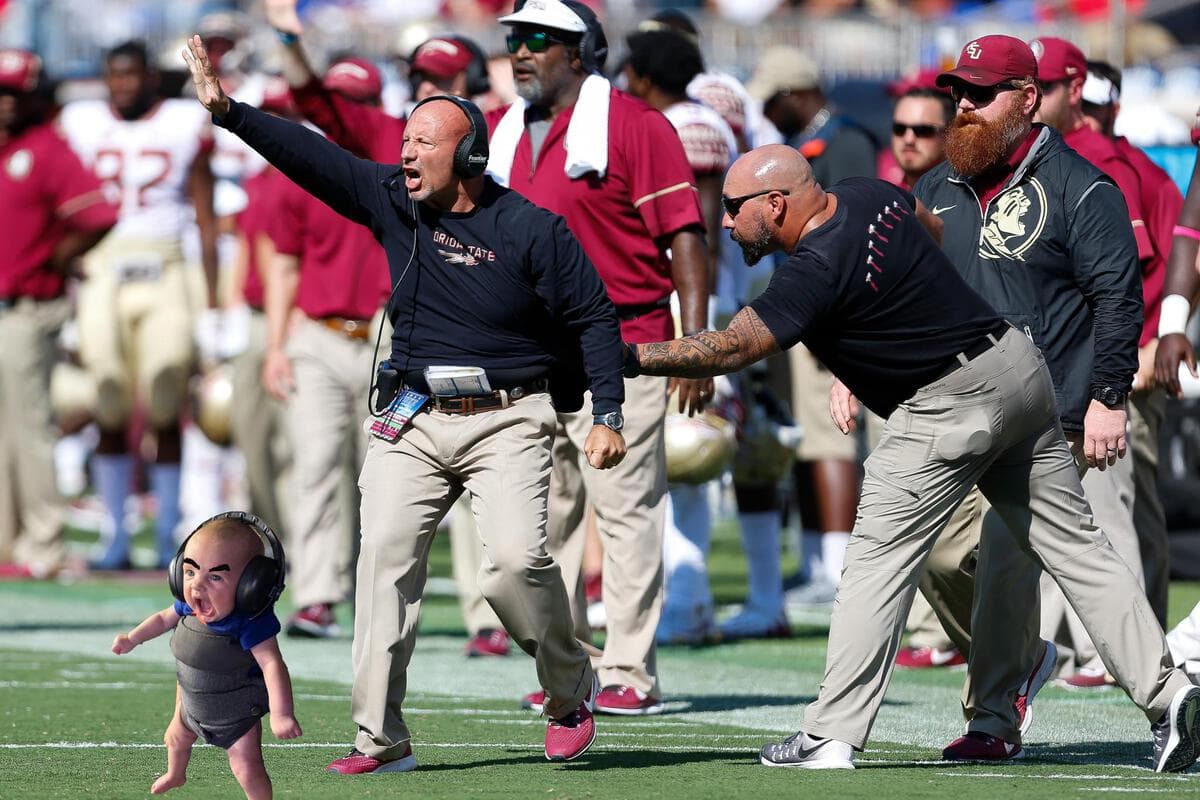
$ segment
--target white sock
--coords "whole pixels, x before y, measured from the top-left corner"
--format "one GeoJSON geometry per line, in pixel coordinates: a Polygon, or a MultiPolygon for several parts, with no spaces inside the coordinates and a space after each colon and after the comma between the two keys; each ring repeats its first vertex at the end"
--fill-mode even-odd
{"type": "Polygon", "coordinates": [[[839,532],[825,532],[821,537],[821,544],[822,558],[826,572],[826,576],[830,583],[836,587],[840,580],[844,564],[845,553],[850,536],[849,532],[839,532]]]}
{"type": "Polygon", "coordinates": [[[742,545],[747,560],[748,588],[745,606],[770,616],[777,616],[783,609],[783,588],[781,570],[780,535],[781,519],[778,511],[739,513],[742,545]]]}
{"type": "Polygon", "coordinates": [[[824,580],[827,572],[822,550],[822,535],[820,531],[804,528],[802,532],[802,552],[803,563],[801,571],[808,576],[808,582],[813,583],[824,580]]]}
{"type": "Polygon", "coordinates": [[[708,583],[706,561],[711,528],[711,519],[704,485],[672,485],[669,490],[669,506],[664,533],[664,610],[690,608],[699,605],[711,606],[711,595],[708,583]]]}

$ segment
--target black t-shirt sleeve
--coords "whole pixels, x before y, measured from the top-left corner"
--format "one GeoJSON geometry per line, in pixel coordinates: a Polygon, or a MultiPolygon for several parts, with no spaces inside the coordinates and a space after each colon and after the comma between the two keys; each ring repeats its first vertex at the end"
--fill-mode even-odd
{"type": "Polygon", "coordinates": [[[792,255],[773,274],[767,289],[749,304],[771,332],[781,350],[787,349],[798,343],[810,330],[820,325],[830,311],[836,307],[838,300],[838,290],[832,269],[812,251],[792,255]]]}

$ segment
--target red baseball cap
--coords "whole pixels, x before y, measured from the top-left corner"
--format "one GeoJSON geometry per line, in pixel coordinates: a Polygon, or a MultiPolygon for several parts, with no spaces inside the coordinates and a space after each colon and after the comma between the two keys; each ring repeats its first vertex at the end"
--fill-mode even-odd
{"type": "Polygon", "coordinates": [[[991,86],[1007,80],[1037,77],[1038,63],[1029,45],[1017,38],[1004,35],[988,35],[971,41],[965,45],[954,69],[937,75],[936,86],[947,87],[957,80],[981,86],[991,86]]]}
{"type": "Polygon", "coordinates": [[[466,70],[473,60],[473,56],[470,50],[460,42],[453,39],[437,37],[426,41],[415,50],[410,63],[410,72],[441,78],[450,78],[466,70]]]}
{"type": "Polygon", "coordinates": [[[366,59],[352,57],[339,60],[327,70],[322,83],[327,90],[339,92],[357,101],[378,101],[382,91],[382,76],[377,67],[366,59]]]}
{"type": "Polygon", "coordinates": [[[27,51],[14,49],[2,49],[0,53],[0,87],[14,91],[27,93],[33,91],[37,86],[40,80],[42,64],[41,59],[33,53],[27,51]]]}
{"type": "Polygon", "coordinates": [[[1046,82],[1060,81],[1076,77],[1087,77],[1087,64],[1085,56],[1079,48],[1067,40],[1055,37],[1040,37],[1031,41],[1030,46],[1038,61],[1037,77],[1039,81],[1046,82]]]}
{"type": "Polygon", "coordinates": [[[924,89],[944,91],[942,87],[936,83],[940,70],[936,68],[923,68],[916,72],[907,74],[887,84],[886,91],[890,97],[899,98],[911,90],[924,89]]]}

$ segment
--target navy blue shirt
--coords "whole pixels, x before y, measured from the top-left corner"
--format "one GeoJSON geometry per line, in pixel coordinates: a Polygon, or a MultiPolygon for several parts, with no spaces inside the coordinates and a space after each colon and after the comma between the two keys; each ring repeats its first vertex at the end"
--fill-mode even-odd
{"type": "Polygon", "coordinates": [[[880,179],[851,177],[828,189],[838,200],[833,216],[801,239],[788,259],[775,270],[767,290],[750,304],[784,350],[801,341],[872,411],[886,418],[901,403],[957,363],[957,355],[1004,326],[1000,316],[965,282],[916,218],[913,195],[880,179]]]}
{"type": "Polygon", "coordinates": [[[393,284],[399,282],[388,309],[394,326],[391,361],[421,389],[420,371],[427,365],[483,366],[493,388],[506,388],[551,376],[551,391],[560,412],[579,409],[585,382],[577,373],[586,370],[595,414],[618,410],[623,400],[622,347],[615,310],[596,271],[561,217],[539,207],[488,178],[476,208],[468,213],[441,212],[410,199],[395,166],[360,159],[305,128],[231,100],[231,111],[216,122],[239,136],[296,183],[346,217],[369,227],[386,250],[393,284]]]}
{"type": "MultiPolygon", "coordinates": [[[[252,619],[243,614],[235,611],[223,618],[206,625],[209,631],[237,639],[243,650],[248,652],[257,645],[277,635],[281,629],[281,625],[273,610],[269,609],[252,619]]],[[[174,611],[181,617],[193,615],[193,610],[185,601],[175,600],[174,611]]]]}

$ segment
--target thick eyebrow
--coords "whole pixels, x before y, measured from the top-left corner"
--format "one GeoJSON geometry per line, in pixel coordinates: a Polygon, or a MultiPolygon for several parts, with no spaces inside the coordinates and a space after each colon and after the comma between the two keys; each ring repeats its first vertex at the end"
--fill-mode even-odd
{"type": "MultiPolygon", "coordinates": [[[[230,571],[231,567],[227,564],[219,564],[209,569],[210,572],[230,571]]],[[[184,565],[189,565],[197,569],[201,569],[200,565],[195,561],[189,557],[185,557],[183,561],[184,565]]]]}

